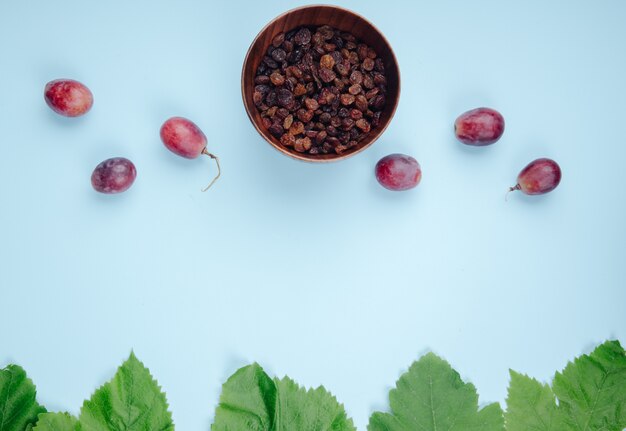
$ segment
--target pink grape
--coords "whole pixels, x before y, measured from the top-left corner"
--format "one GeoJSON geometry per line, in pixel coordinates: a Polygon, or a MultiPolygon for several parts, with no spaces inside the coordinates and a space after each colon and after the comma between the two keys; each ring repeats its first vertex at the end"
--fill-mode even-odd
{"type": "Polygon", "coordinates": [[[160,131],[161,138],[165,146],[171,151],[180,156],[191,159],[198,157],[207,146],[207,138],[200,128],[194,123],[186,118],[178,117],[172,117],[163,124],[160,131]]]}
{"type": "Polygon", "coordinates": [[[124,192],[132,185],[136,177],[136,169],[133,163],[128,159],[121,157],[114,157],[106,160],[100,163],[94,170],[91,179],[92,186],[96,191],[107,194],[112,194],[124,192]]]}
{"type": "Polygon", "coordinates": [[[160,130],[160,137],[166,148],[179,156],[190,159],[196,159],[199,155],[204,154],[215,160],[217,167],[217,174],[209,184],[203,191],[208,190],[220,176],[221,170],[218,157],[207,150],[207,140],[206,136],[196,124],[186,118],[180,117],[172,117],[164,122],[160,130]]]}
{"type": "Polygon", "coordinates": [[[458,140],[467,145],[476,146],[484,146],[492,144],[499,140],[503,134],[505,125],[503,116],[495,110],[488,108],[478,108],[465,112],[456,119],[454,127],[456,136],[458,140]]]}
{"type": "Polygon", "coordinates": [[[528,195],[538,195],[547,193],[555,189],[560,183],[562,174],[559,165],[553,160],[546,158],[540,158],[529,163],[519,174],[517,178],[517,184],[509,189],[509,191],[519,190],[528,195]]]}
{"type": "Polygon", "coordinates": [[[411,156],[400,154],[391,154],[380,159],[376,165],[375,170],[376,178],[381,185],[386,188],[393,191],[401,191],[410,189],[416,187],[420,182],[422,175],[421,168],[418,162],[411,156]]]}
{"type": "Polygon", "coordinates": [[[69,117],[75,117],[83,115],[89,111],[93,104],[93,96],[90,90],[84,85],[77,81],[69,79],[59,79],[50,82],[45,86],[44,95],[45,100],[49,107],[55,112],[61,115],[69,117]]]}

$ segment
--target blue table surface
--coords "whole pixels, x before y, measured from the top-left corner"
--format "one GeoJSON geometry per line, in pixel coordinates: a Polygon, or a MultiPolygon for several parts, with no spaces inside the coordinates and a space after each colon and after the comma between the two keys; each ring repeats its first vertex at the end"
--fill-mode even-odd
{"type": "Polygon", "coordinates": [[[442,355],[478,388],[481,403],[505,400],[509,367],[546,381],[569,360],[609,337],[626,340],[626,202],[624,188],[624,101],[626,97],[626,1],[391,1],[349,0],[336,2],[369,18],[388,38],[396,53],[402,73],[402,95],[395,119],[380,140],[365,152],[339,163],[316,165],[293,161],[268,146],[252,127],[241,104],[240,73],[245,52],[258,31],[274,17],[301,1],[108,1],[0,1],[0,146],[0,239],[0,366],[13,361],[24,366],[37,385],[39,400],[51,409],[77,413],[83,400],[108,378],[132,349],[148,365],[167,394],[178,430],[209,429],[223,381],[240,366],[257,360],[273,375],[288,375],[307,387],[323,384],[337,396],[362,431],[372,410],[388,408],[387,392],[410,363],[429,350],[442,355]],[[199,191],[210,180],[209,159],[185,160],[165,151],[157,133],[163,121],[174,114],[193,119],[209,136],[209,149],[221,157],[223,176],[209,193],[199,191]],[[478,106],[496,107],[506,117],[506,133],[496,145],[470,149],[455,141],[451,125],[458,114],[478,106]],[[87,83],[95,95],[94,109],[84,117],[70,120],[56,115],[43,102],[44,83],[64,76],[87,83]],[[523,166],[541,156],[555,158],[563,169],[563,182],[553,193],[541,197],[503,196],[523,166]],[[422,184],[408,193],[391,193],[378,186],[372,171],[378,158],[395,151],[415,156],[423,167],[422,184]],[[133,159],[139,174],[131,190],[118,196],[98,195],[88,181],[96,164],[114,155],[133,159]]]}

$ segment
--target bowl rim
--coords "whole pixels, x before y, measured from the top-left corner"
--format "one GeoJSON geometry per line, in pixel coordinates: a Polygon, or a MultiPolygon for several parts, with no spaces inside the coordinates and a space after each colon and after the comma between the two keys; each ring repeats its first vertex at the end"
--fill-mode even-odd
{"type": "Polygon", "coordinates": [[[241,93],[244,109],[250,121],[261,137],[277,151],[294,159],[311,163],[331,163],[346,159],[362,152],[374,144],[382,135],[386,130],[393,119],[400,101],[401,89],[401,74],[399,64],[396,56],[391,45],[386,37],[373,23],[363,16],[349,9],[343,7],[330,4],[309,4],[290,9],[280,14],[273,18],[260,30],[251,43],[244,57],[241,74],[241,93]],[[317,159],[305,156],[304,154],[294,153],[281,148],[266,138],[263,131],[255,121],[246,102],[245,85],[245,67],[249,60],[253,48],[261,36],[273,23],[282,18],[297,11],[319,7],[324,7],[341,11],[353,15],[362,20],[372,27],[378,34],[389,48],[390,55],[396,65],[398,79],[397,86],[397,99],[390,113],[389,118],[385,125],[381,128],[377,130],[375,137],[366,145],[346,154],[338,155],[336,157],[321,159],[317,159]]]}

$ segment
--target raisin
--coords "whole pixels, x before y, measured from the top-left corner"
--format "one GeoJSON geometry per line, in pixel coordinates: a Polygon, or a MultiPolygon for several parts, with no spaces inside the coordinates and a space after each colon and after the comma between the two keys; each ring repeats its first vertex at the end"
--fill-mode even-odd
{"type": "Polygon", "coordinates": [[[304,138],[297,139],[294,146],[294,149],[299,152],[303,152],[307,151],[312,147],[312,143],[310,138],[308,137],[302,137],[304,138]]]}
{"type": "Polygon", "coordinates": [[[378,72],[382,73],[383,75],[385,72],[385,68],[382,59],[376,57],[374,69],[378,72]]]}
{"type": "Polygon", "coordinates": [[[276,91],[277,97],[277,102],[279,105],[287,108],[294,103],[294,96],[292,92],[287,89],[283,88],[281,88],[276,91]]]}
{"type": "Polygon", "coordinates": [[[272,41],[272,45],[276,48],[278,48],[285,40],[285,34],[283,33],[279,33],[274,37],[272,41]]]}
{"type": "Polygon", "coordinates": [[[335,67],[341,76],[347,76],[350,72],[350,64],[344,60],[344,61],[337,63],[335,67]]]}
{"type": "Polygon", "coordinates": [[[385,106],[386,102],[385,96],[381,95],[379,95],[374,97],[370,103],[373,109],[380,110],[385,106]]]}
{"type": "Polygon", "coordinates": [[[358,84],[359,86],[363,81],[363,75],[360,71],[356,70],[352,72],[352,73],[350,76],[350,82],[354,85],[358,84]]]}
{"type": "Polygon", "coordinates": [[[336,76],[334,72],[332,70],[325,68],[321,68],[319,71],[319,75],[322,81],[326,83],[328,83],[334,80],[336,76]]]}
{"type": "Polygon", "coordinates": [[[333,68],[335,64],[335,60],[334,59],[331,55],[327,54],[321,57],[320,61],[320,65],[322,68],[331,69],[333,68]]]}
{"type": "Polygon", "coordinates": [[[363,116],[363,114],[361,110],[357,109],[352,109],[350,112],[350,117],[355,120],[358,120],[362,118],[363,116]]]}
{"type": "Polygon", "coordinates": [[[318,132],[319,131],[312,130],[308,130],[305,132],[305,136],[309,137],[309,138],[313,139],[317,136],[318,132]]]}
{"type": "Polygon", "coordinates": [[[343,58],[340,52],[336,51],[333,52],[329,54],[333,60],[335,62],[332,64],[336,64],[342,61],[343,59],[343,58]]]}
{"type": "Polygon", "coordinates": [[[290,41],[286,41],[288,40],[284,41],[282,45],[284,49],[287,53],[291,53],[291,52],[293,49],[293,43],[290,41]]]}
{"type": "Polygon", "coordinates": [[[374,73],[374,84],[379,85],[383,84],[387,84],[387,81],[384,75],[380,73],[374,73]]]}
{"type": "MultiPolygon", "coordinates": [[[[336,136],[338,132],[336,128],[338,126],[333,126],[331,125],[326,128],[327,135],[331,137],[332,137],[336,136]]],[[[335,116],[334,118],[336,118],[335,116]]]]}
{"type": "Polygon", "coordinates": [[[271,82],[276,86],[282,86],[285,82],[285,77],[278,71],[274,71],[270,76],[271,82]]]}
{"type": "MultiPolygon", "coordinates": [[[[372,59],[376,59],[377,58],[377,54],[375,50],[371,48],[368,48],[368,51],[367,56],[372,59]]],[[[382,61],[381,59],[381,63],[382,65],[382,61]]]]}
{"type": "Polygon", "coordinates": [[[316,100],[312,98],[307,98],[304,103],[307,109],[315,111],[316,110],[319,108],[319,104],[318,104],[317,100],[316,100]]]}
{"type": "Polygon", "coordinates": [[[302,122],[298,121],[294,121],[289,130],[289,133],[295,136],[300,134],[304,132],[304,125],[302,122]]]}
{"type": "Polygon", "coordinates": [[[309,154],[313,155],[317,155],[321,152],[321,148],[319,147],[313,147],[309,150],[309,154]]]}
{"type": "Polygon", "coordinates": [[[357,53],[360,60],[362,61],[366,58],[368,57],[368,48],[367,46],[363,44],[359,44],[357,48],[357,53]]]}
{"type": "Polygon", "coordinates": [[[295,86],[295,87],[293,92],[296,97],[304,95],[307,92],[305,87],[303,84],[299,83],[295,86]]]}
{"type": "Polygon", "coordinates": [[[288,61],[292,63],[296,63],[300,62],[304,54],[304,52],[300,47],[293,49],[288,58],[288,61]]]}
{"type": "Polygon", "coordinates": [[[271,55],[272,59],[273,59],[277,62],[282,62],[286,59],[287,55],[285,51],[282,49],[278,48],[273,51],[271,55]]]}
{"type": "Polygon", "coordinates": [[[320,145],[321,144],[324,142],[328,135],[326,131],[322,130],[316,135],[315,140],[316,144],[320,145]]]}
{"type": "Polygon", "coordinates": [[[308,110],[304,109],[299,109],[296,114],[298,118],[298,119],[304,123],[308,123],[312,119],[314,115],[313,111],[308,110]]]}
{"type": "Polygon", "coordinates": [[[270,78],[266,75],[260,75],[255,77],[254,82],[256,84],[261,84],[265,85],[269,83],[270,82],[270,78]]]}
{"type": "Polygon", "coordinates": [[[296,78],[290,78],[285,81],[285,86],[289,91],[294,92],[296,83],[294,83],[298,81],[294,79],[296,78]]]}
{"type": "Polygon", "coordinates": [[[323,44],[324,41],[322,35],[318,32],[317,32],[312,35],[312,42],[314,46],[318,46],[322,44],[323,44]]]}
{"type": "Polygon", "coordinates": [[[290,114],[284,118],[283,127],[284,129],[288,130],[291,126],[293,123],[293,115],[290,114]]]}
{"type": "Polygon", "coordinates": [[[263,102],[263,95],[262,93],[258,91],[254,91],[253,96],[253,102],[257,107],[261,105],[263,102]]]}
{"type": "Polygon", "coordinates": [[[270,108],[265,112],[266,116],[270,117],[274,117],[278,108],[279,107],[275,106],[271,108],[270,108]]]}
{"type": "Polygon", "coordinates": [[[341,155],[347,148],[345,145],[341,144],[336,146],[335,145],[334,151],[337,153],[335,154],[341,155]]]}
{"type": "Polygon", "coordinates": [[[255,91],[257,91],[261,93],[261,94],[265,96],[266,94],[270,92],[271,88],[271,87],[267,85],[262,84],[260,85],[256,85],[255,87],[255,91]]]}
{"type": "Polygon", "coordinates": [[[348,90],[349,93],[353,95],[358,95],[362,90],[361,86],[359,84],[355,84],[351,86],[350,86],[348,90]]]}
{"type": "Polygon", "coordinates": [[[319,121],[324,124],[328,124],[329,123],[331,119],[331,115],[328,113],[324,113],[319,116],[319,121]]]}
{"type": "Polygon", "coordinates": [[[378,95],[379,91],[380,91],[379,88],[375,88],[371,90],[370,89],[367,93],[366,91],[365,97],[369,100],[373,98],[374,96],[378,95]]]}
{"type": "Polygon", "coordinates": [[[296,139],[292,134],[287,133],[282,135],[280,140],[282,145],[286,146],[287,147],[291,147],[295,145],[296,139]]]}
{"type": "Polygon", "coordinates": [[[308,44],[311,40],[311,33],[309,29],[307,28],[302,28],[295,34],[294,38],[294,42],[299,45],[304,45],[308,44]]]}
{"type": "Polygon", "coordinates": [[[324,40],[328,40],[332,39],[335,35],[335,32],[333,28],[327,25],[326,25],[319,27],[318,31],[324,40]]]}
{"type": "Polygon", "coordinates": [[[365,133],[367,133],[369,132],[371,128],[370,124],[367,120],[363,119],[360,119],[356,121],[356,126],[360,129],[365,133]]]}
{"type": "Polygon", "coordinates": [[[265,99],[266,104],[271,107],[271,106],[275,106],[278,102],[277,99],[277,95],[276,91],[272,90],[267,95],[265,99]]]}
{"type": "Polygon", "coordinates": [[[269,67],[273,69],[274,69],[278,68],[278,64],[275,60],[268,56],[266,56],[265,58],[264,56],[263,62],[269,67]]]}
{"type": "Polygon", "coordinates": [[[370,75],[366,75],[363,79],[363,86],[368,89],[371,89],[375,87],[375,85],[373,77],[370,75]]]}
{"type": "Polygon", "coordinates": [[[303,75],[303,71],[297,66],[290,66],[288,69],[289,73],[294,77],[297,79],[301,79],[303,75]]]}
{"type": "Polygon", "coordinates": [[[348,117],[342,120],[341,127],[343,130],[348,131],[354,127],[355,123],[356,122],[352,119],[348,117]]]}
{"type": "Polygon", "coordinates": [[[335,137],[329,137],[326,139],[326,143],[327,143],[334,147],[340,143],[339,139],[335,137]]]}
{"type": "Polygon", "coordinates": [[[269,129],[268,129],[271,134],[276,137],[281,137],[284,132],[282,125],[275,123],[270,126],[269,129]]]}
{"type": "Polygon", "coordinates": [[[373,126],[371,127],[376,127],[379,125],[380,121],[381,111],[374,113],[371,124],[373,126]]]}
{"type": "Polygon", "coordinates": [[[341,104],[348,106],[355,102],[355,96],[351,94],[342,94],[340,97],[341,104]]]}

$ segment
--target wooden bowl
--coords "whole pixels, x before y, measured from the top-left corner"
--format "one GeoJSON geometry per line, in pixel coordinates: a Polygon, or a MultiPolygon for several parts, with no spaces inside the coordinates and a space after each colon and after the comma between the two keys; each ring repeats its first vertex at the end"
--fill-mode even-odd
{"type": "Polygon", "coordinates": [[[244,61],[241,80],[243,102],[247,113],[252,123],[261,136],[280,152],[293,158],[310,162],[327,162],[345,159],[364,150],[370,146],[378,139],[388,126],[394,114],[398,104],[400,92],[400,75],[397,61],[391,47],[386,39],[376,27],[364,18],[353,12],[339,7],[326,5],[314,5],[293,9],[284,13],[273,20],[263,28],[251,44],[244,61]],[[274,37],[281,32],[286,32],[301,26],[320,26],[329,25],[342,31],[351,33],[356,37],[375,50],[377,54],[384,61],[387,86],[386,105],[380,116],[380,122],[378,126],[370,131],[366,138],[361,141],[358,146],[339,155],[334,153],[315,155],[297,152],[293,149],[285,147],[262,125],[260,113],[253,102],[254,82],[256,71],[274,37]]]}

